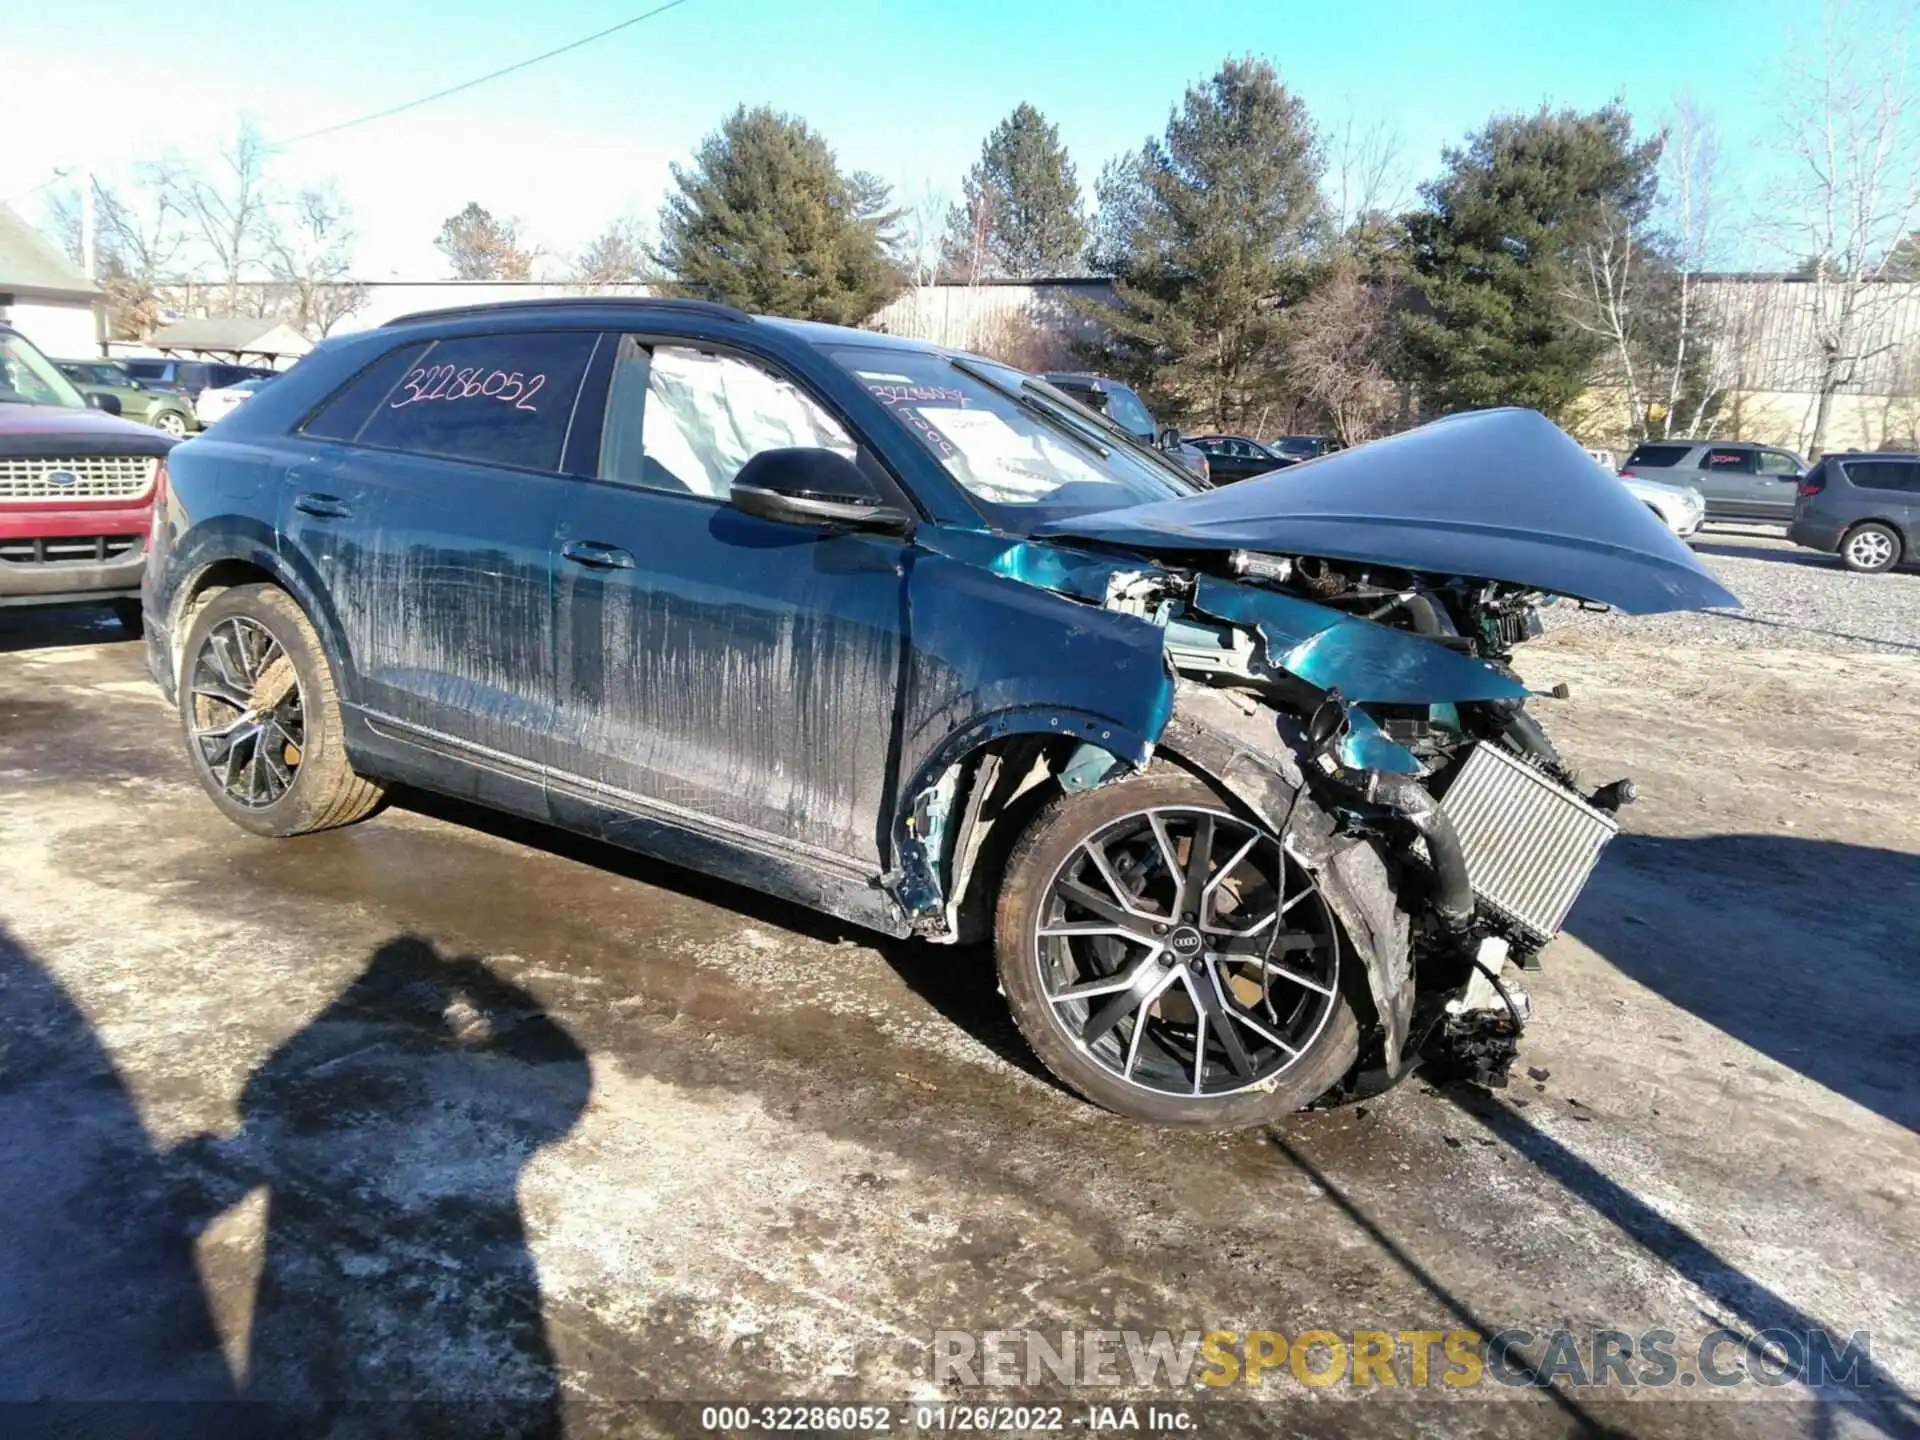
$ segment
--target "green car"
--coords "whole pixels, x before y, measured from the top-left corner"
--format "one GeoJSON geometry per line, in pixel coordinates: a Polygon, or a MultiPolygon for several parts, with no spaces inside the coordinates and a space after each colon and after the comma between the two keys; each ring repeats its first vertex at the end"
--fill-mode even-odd
{"type": "Polygon", "coordinates": [[[85,395],[107,395],[116,400],[122,417],[151,425],[176,438],[185,436],[194,426],[191,404],[186,397],[171,389],[150,387],[133,377],[120,363],[106,360],[56,360],[57,367],[85,395]]]}

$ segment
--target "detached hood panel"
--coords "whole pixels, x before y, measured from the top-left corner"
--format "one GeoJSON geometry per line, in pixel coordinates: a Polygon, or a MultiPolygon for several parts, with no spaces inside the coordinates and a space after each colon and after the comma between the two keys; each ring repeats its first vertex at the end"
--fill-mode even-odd
{"type": "Polygon", "coordinates": [[[1314,556],[1507,582],[1642,613],[1740,605],[1652,512],[1564,432],[1534,410],[1502,409],[1453,416],[1411,431],[1215,490],[1182,498],[1054,521],[1038,534],[1081,537],[1142,550],[1242,549],[1314,556]]]}

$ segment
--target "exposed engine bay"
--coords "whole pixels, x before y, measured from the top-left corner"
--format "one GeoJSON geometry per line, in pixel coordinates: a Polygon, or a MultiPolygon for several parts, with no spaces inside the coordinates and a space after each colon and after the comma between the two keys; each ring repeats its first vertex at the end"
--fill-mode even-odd
{"type": "Polygon", "coordinates": [[[1567,696],[1530,692],[1510,665],[1516,647],[1543,633],[1542,612],[1554,604],[1598,605],[1638,613],[1739,604],[1674,537],[1548,421],[1527,411],[1466,414],[1222,490],[1043,523],[1026,538],[946,531],[922,539],[942,554],[1103,612],[1086,630],[1157,651],[1164,669],[1158,695],[1143,695],[1138,671],[1090,696],[1103,713],[1134,716],[1129,732],[1057,713],[1043,723],[1079,743],[956,763],[915,796],[896,893],[917,932],[941,940],[967,937],[971,870],[1000,792],[1085,791],[1175,763],[1230,794],[1316,881],[1364,970],[1372,1036],[1345,1088],[1394,1080],[1419,1063],[1499,1083],[1528,1010],[1518,978],[1560,930],[1634,793],[1624,777],[1590,787],[1560,756],[1528,702],[1567,696]]]}
{"type": "MultiPolygon", "coordinates": [[[[999,541],[981,559],[1001,573],[1159,628],[1176,698],[1160,748],[1181,753],[1229,784],[1258,751],[1275,770],[1270,793],[1251,780],[1240,796],[1283,835],[1319,855],[1370,839],[1395,860],[1394,889],[1409,924],[1410,973],[1374,976],[1382,1036],[1372,1068],[1388,1082],[1414,1064],[1502,1084],[1529,1005],[1518,978],[1560,928],[1634,793],[1624,778],[1587,791],[1526,706],[1531,696],[1508,665],[1515,647],[1542,632],[1541,610],[1557,599],[1533,587],[1302,556],[1236,550],[1144,556],[999,541]],[[1304,791],[1333,823],[1329,834],[1295,836],[1289,785],[1304,791]],[[1237,755],[1209,753],[1231,731],[1237,755]]],[[[944,914],[919,930],[932,939],[958,938],[966,926],[958,913],[987,791],[1009,777],[951,774],[919,818],[930,855],[947,854],[952,869],[944,914]]],[[[1139,769],[1089,740],[1051,777],[1069,791],[1099,785],[1139,769]]]]}

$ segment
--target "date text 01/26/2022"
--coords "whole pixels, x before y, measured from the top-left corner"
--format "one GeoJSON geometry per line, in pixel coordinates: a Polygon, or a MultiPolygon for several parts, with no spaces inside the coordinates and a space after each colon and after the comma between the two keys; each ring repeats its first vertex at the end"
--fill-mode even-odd
{"type": "Polygon", "coordinates": [[[709,1406],[702,1408],[700,1420],[702,1430],[725,1434],[834,1432],[861,1435],[889,1433],[895,1429],[911,1433],[1033,1434],[1071,1429],[1094,1435],[1129,1432],[1188,1433],[1197,1428],[1190,1412],[1180,1407],[1093,1404],[1071,1410],[1061,1405],[978,1405],[941,1403],[892,1406],[814,1404],[709,1406]]]}

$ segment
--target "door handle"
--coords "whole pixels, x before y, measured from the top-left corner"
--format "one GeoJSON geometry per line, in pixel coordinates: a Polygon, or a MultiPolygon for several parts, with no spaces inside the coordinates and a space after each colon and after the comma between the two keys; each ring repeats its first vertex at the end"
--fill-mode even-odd
{"type": "Polygon", "coordinates": [[[303,513],[320,518],[349,518],[352,513],[351,506],[336,496],[318,493],[303,493],[295,498],[292,507],[303,513]]]}
{"type": "Polygon", "coordinates": [[[587,567],[597,569],[634,569],[634,558],[626,550],[599,542],[587,541],[571,541],[562,546],[561,553],[565,558],[587,567]]]}

